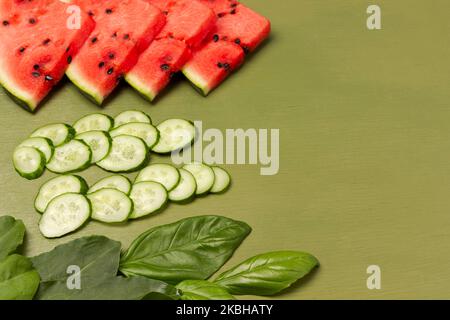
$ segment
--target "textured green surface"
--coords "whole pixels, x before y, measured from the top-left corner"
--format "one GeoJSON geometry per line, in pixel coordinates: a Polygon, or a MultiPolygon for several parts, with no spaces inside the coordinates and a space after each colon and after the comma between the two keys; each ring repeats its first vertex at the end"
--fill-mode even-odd
{"type": "MultiPolygon", "coordinates": [[[[312,252],[321,261],[321,268],[301,286],[279,297],[289,299],[332,298],[450,298],[449,280],[450,258],[450,84],[449,4],[447,0],[424,1],[419,0],[376,1],[383,9],[383,31],[366,30],[366,7],[374,1],[346,0],[248,0],[244,2],[272,19],[273,35],[240,71],[207,98],[203,98],[184,81],[177,82],[152,105],[127,86],[119,90],[102,111],[111,115],[134,108],[149,112],[156,123],[170,117],[204,120],[204,126],[216,128],[281,128],[281,169],[278,176],[261,177],[256,166],[226,166],[234,179],[234,185],[228,193],[198,200],[187,206],[171,205],[163,214],[121,226],[110,226],[93,222],[81,231],[62,240],[45,240],[36,229],[39,216],[33,209],[33,200],[40,185],[53,174],[47,173],[39,181],[29,182],[19,177],[12,168],[11,157],[14,147],[38,126],[55,121],[73,122],[83,115],[100,110],[80,95],[72,84],[64,83],[35,116],[16,106],[3,92],[0,97],[0,161],[1,165],[0,194],[1,214],[10,214],[24,220],[28,231],[26,250],[30,255],[51,249],[57,244],[83,235],[102,234],[121,241],[126,246],[139,234],[151,227],[193,215],[218,214],[245,221],[253,227],[253,232],[223,270],[257,253],[274,250],[300,250],[312,252]],[[366,287],[366,267],[376,263],[382,268],[382,291],[369,291],[366,287]]],[[[82,174],[91,183],[107,174],[95,167],[82,174]]]]}

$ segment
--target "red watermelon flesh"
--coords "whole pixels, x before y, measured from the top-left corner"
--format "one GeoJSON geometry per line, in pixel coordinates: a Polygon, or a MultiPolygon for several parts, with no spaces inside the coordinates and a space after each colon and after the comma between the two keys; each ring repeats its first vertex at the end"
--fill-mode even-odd
{"type": "Polygon", "coordinates": [[[56,0],[36,0],[32,1],[2,0],[0,4],[0,81],[10,95],[21,105],[33,112],[55,85],[61,80],[68,65],[78,52],[95,25],[94,21],[86,14],[82,13],[80,21],[80,29],[71,29],[67,27],[67,22],[70,15],[67,11],[69,5],[56,0]]]}
{"type": "Polygon", "coordinates": [[[215,29],[207,38],[204,45],[195,52],[192,59],[188,61],[183,69],[185,76],[206,95],[220,84],[234,70],[243,62],[244,56],[257,48],[268,36],[270,32],[270,21],[252,10],[235,1],[225,0],[200,0],[205,4],[214,9],[218,17],[215,29]],[[224,69],[223,57],[227,57],[229,61],[224,69]],[[237,48],[242,51],[240,55],[237,54],[237,48]],[[216,69],[216,73],[211,71],[216,69]]]}
{"type": "Polygon", "coordinates": [[[101,105],[104,100],[114,89],[118,84],[120,80],[136,63],[140,54],[146,49],[165,24],[165,17],[159,9],[145,1],[137,0],[75,0],[75,2],[96,21],[96,27],[67,71],[68,77],[88,96],[101,105]]]}
{"type": "Polygon", "coordinates": [[[161,90],[167,86],[173,74],[179,71],[191,56],[190,50],[184,42],[175,39],[167,38],[155,40],[141,56],[138,63],[126,76],[126,81],[147,98],[153,100],[161,90]]]}
{"type": "Polygon", "coordinates": [[[164,11],[167,17],[167,23],[157,37],[158,41],[156,41],[139,57],[139,61],[130,72],[125,76],[128,83],[150,100],[153,100],[169,83],[173,74],[181,70],[181,69],[191,56],[191,49],[199,45],[215,25],[216,17],[213,11],[209,8],[196,0],[171,0],[167,1],[155,0],[148,0],[164,11]]]}

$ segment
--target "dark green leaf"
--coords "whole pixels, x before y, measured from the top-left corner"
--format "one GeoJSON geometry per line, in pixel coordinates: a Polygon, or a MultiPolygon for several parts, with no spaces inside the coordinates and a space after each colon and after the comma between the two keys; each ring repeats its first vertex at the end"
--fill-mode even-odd
{"type": "Polygon", "coordinates": [[[236,299],[223,288],[215,284],[208,281],[202,280],[186,280],[179,283],[176,287],[182,291],[181,298],[183,300],[233,300],[236,299]]]}
{"type": "Polygon", "coordinates": [[[202,280],[207,279],[219,269],[231,256],[235,250],[250,232],[251,228],[245,223],[218,216],[201,216],[185,219],[174,223],[153,228],[140,236],[133,242],[128,250],[121,259],[120,271],[127,276],[140,275],[150,278],[162,280],[171,283],[176,283],[187,279],[202,280]]]}
{"type": "Polygon", "coordinates": [[[33,298],[38,288],[40,279],[37,271],[33,269],[32,262],[27,258],[16,254],[12,254],[0,262],[0,300],[29,300],[33,298]]]}
{"type": "Polygon", "coordinates": [[[309,273],[319,264],[317,259],[313,256],[307,253],[291,251],[281,251],[279,252],[272,252],[258,255],[247,260],[228,271],[220,275],[214,282],[223,287],[232,294],[239,295],[273,295],[289,287],[289,286],[309,273]]]}
{"type": "Polygon", "coordinates": [[[22,244],[25,232],[25,226],[21,220],[17,220],[10,216],[2,216],[0,219],[0,261],[13,252],[22,244]]]}
{"type": "Polygon", "coordinates": [[[120,256],[120,243],[101,236],[92,236],[75,240],[57,247],[51,251],[32,258],[33,263],[41,276],[42,283],[35,298],[45,300],[87,300],[91,299],[104,300],[110,300],[141,299],[152,293],[158,293],[173,299],[177,298],[177,289],[163,282],[140,277],[134,277],[129,279],[117,276],[120,256]],[[69,277],[73,277],[74,273],[67,272],[69,266],[77,266],[80,270],[80,289],[70,288],[67,284],[69,277]]]}

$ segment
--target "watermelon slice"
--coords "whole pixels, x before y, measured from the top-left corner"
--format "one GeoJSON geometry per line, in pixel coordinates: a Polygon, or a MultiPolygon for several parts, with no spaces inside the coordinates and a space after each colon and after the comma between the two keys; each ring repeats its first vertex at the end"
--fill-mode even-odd
{"type": "Polygon", "coordinates": [[[213,9],[216,13],[218,18],[215,29],[211,35],[207,37],[203,45],[194,54],[192,59],[187,62],[182,71],[189,80],[205,95],[209,94],[212,90],[222,83],[232,71],[236,70],[243,62],[245,55],[255,50],[268,36],[270,32],[270,22],[269,20],[234,0],[200,0],[206,5],[213,9]],[[241,53],[237,53],[240,49],[241,53]]]}
{"type": "Polygon", "coordinates": [[[215,25],[216,17],[213,11],[209,8],[196,0],[147,0],[159,7],[167,15],[167,23],[157,37],[158,38],[140,57],[138,62],[130,72],[126,75],[126,81],[148,99],[152,100],[166,87],[174,73],[178,72],[191,57],[191,48],[195,47],[201,43],[215,25]]]}
{"type": "Polygon", "coordinates": [[[137,0],[73,0],[96,21],[96,27],[67,71],[67,75],[80,90],[97,103],[101,105],[106,97],[113,91],[123,77],[136,63],[140,54],[146,49],[165,24],[165,16],[159,9],[145,1],[137,0]]]}
{"type": "Polygon", "coordinates": [[[55,85],[61,80],[68,65],[75,56],[93,29],[95,24],[93,20],[86,14],[82,13],[80,21],[80,29],[71,29],[66,26],[71,13],[67,11],[69,5],[56,0],[38,0],[32,1],[1,0],[0,5],[0,82],[15,101],[28,110],[34,111],[55,85]]]}

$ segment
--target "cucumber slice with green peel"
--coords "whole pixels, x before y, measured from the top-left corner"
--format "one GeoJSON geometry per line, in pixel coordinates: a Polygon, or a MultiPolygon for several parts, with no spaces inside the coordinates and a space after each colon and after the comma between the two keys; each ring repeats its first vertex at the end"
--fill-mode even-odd
{"type": "Polygon", "coordinates": [[[76,139],[84,141],[90,148],[92,153],[92,163],[95,163],[104,159],[109,153],[111,149],[112,145],[112,139],[108,132],[102,131],[87,131],[76,136],[76,139]]]}
{"type": "Polygon", "coordinates": [[[127,135],[121,135],[113,138],[112,147],[108,156],[104,159],[98,162],[97,165],[104,170],[117,173],[122,172],[133,172],[139,170],[147,164],[149,157],[149,152],[147,146],[143,140],[139,138],[127,135]]]}
{"type": "Polygon", "coordinates": [[[41,127],[34,131],[34,132],[29,136],[33,138],[38,137],[46,138],[50,139],[55,147],[57,147],[72,140],[75,135],[75,129],[67,124],[60,123],[58,124],[52,124],[41,127]]]}
{"type": "Polygon", "coordinates": [[[210,191],[212,193],[221,193],[225,191],[230,185],[231,181],[231,177],[227,171],[222,168],[214,166],[212,168],[214,172],[215,178],[213,186],[210,191]]]}
{"type": "Polygon", "coordinates": [[[107,223],[118,223],[126,221],[133,210],[134,205],[131,199],[124,193],[116,189],[101,189],[92,193],[87,196],[91,203],[92,207],[92,213],[91,217],[95,220],[107,223]]]}
{"type": "Polygon", "coordinates": [[[55,149],[51,140],[47,138],[35,137],[37,138],[29,138],[22,142],[19,146],[20,147],[32,147],[41,151],[45,156],[46,162],[49,162],[53,155],[55,149]]]}
{"type": "Polygon", "coordinates": [[[46,162],[46,158],[44,154],[39,150],[35,148],[31,147],[17,147],[14,152],[13,157],[13,164],[15,169],[19,175],[29,180],[33,180],[39,178],[43,173],[45,169],[46,162]]]}
{"type": "Polygon", "coordinates": [[[179,169],[180,175],[180,181],[176,188],[169,192],[169,199],[174,202],[181,202],[186,201],[190,199],[195,196],[197,187],[195,179],[193,175],[188,171],[184,169],[179,169]]]}
{"type": "Polygon", "coordinates": [[[70,193],[75,193],[84,194],[88,191],[88,186],[86,182],[82,177],[74,175],[62,175],[48,181],[42,185],[35,200],[35,208],[39,213],[43,213],[46,209],[49,203],[55,198],[63,194],[70,193]]]}
{"type": "Polygon", "coordinates": [[[141,111],[133,110],[128,110],[130,111],[125,111],[121,113],[114,118],[114,127],[116,128],[124,124],[129,123],[145,123],[152,124],[152,121],[150,117],[145,113],[141,111]]]}
{"type": "Polygon", "coordinates": [[[110,135],[113,137],[120,135],[129,135],[134,136],[140,138],[145,141],[145,142],[150,149],[159,141],[160,135],[158,130],[152,125],[148,123],[128,123],[120,126],[110,131],[110,135]]]}
{"type": "Polygon", "coordinates": [[[102,189],[115,189],[120,191],[128,195],[129,195],[132,186],[130,180],[124,176],[120,175],[114,175],[102,179],[97,182],[89,189],[88,194],[95,192],[102,189]]]}
{"type": "Polygon", "coordinates": [[[50,162],[47,165],[47,169],[55,173],[71,173],[81,171],[85,169],[91,165],[92,157],[92,152],[89,146],[84,142],[80,140],[75,139],[61,146],[56,148],[54,155],[50,162]]]}
{"type": "Polygon", "coordinates": [[[153,152],[165,154],[179,150],[186,146],[190,145],[194,142],[196,134],[196,130],[192,122],[182,119],[169,119],[159,124],[157,127],[160,133],[160,137],[159,141],[152,149],[153,152]]]}
{"type": "Polygon", "coordinates": [[[132,213],[129,217],[129,219],[137,219],[154,213],[159,210],[167,203],[168,197],[167,191],[164,186],[157,182],[141,182],[133,185],[130,196],[134,204],[134,208],[132,213]]]}
{"type": "Polygon", "coordinates": [[[135,183],[147,181],[152,181],[157,182],[161,184],[165,187],[167,191],[173,190],[178,184],[180,180],[180,174],[177,168],[176,168],[171,165],[167,164],[153,164],[141,170],[141,171],[136,178],[135,183]]]}
{"type": "Polygon", "coordinates": [[[107,131],[111,130],[114,126],[114,119],[107,115],[99,113],[94,113],[96,114],[91,114],[83,117],[75,122],[73,126],[77,134],[79,134],[90,131],[107,131]]]}
{"type": "Polygon", "coordinates": [[[75,231],[83,226],[87,222],[91,215],[91,211],[92,211],[90,202],[86,196],[74,193],[67,193],[54,198],[48,205],[39,222],[39,228],[43,236],[47,238],[58,238],[75,231]]]}
{"type": "Polygon", "coordinates": [[[196,195],[202,195],[208,193],[212,188],[214,184],[215,179],[215,175],[213,169],[209,166],[205,164],[201,163],[186,164],[183,168],[191,173],[194,177],[196,181],[197,186],[196,195]]]}

